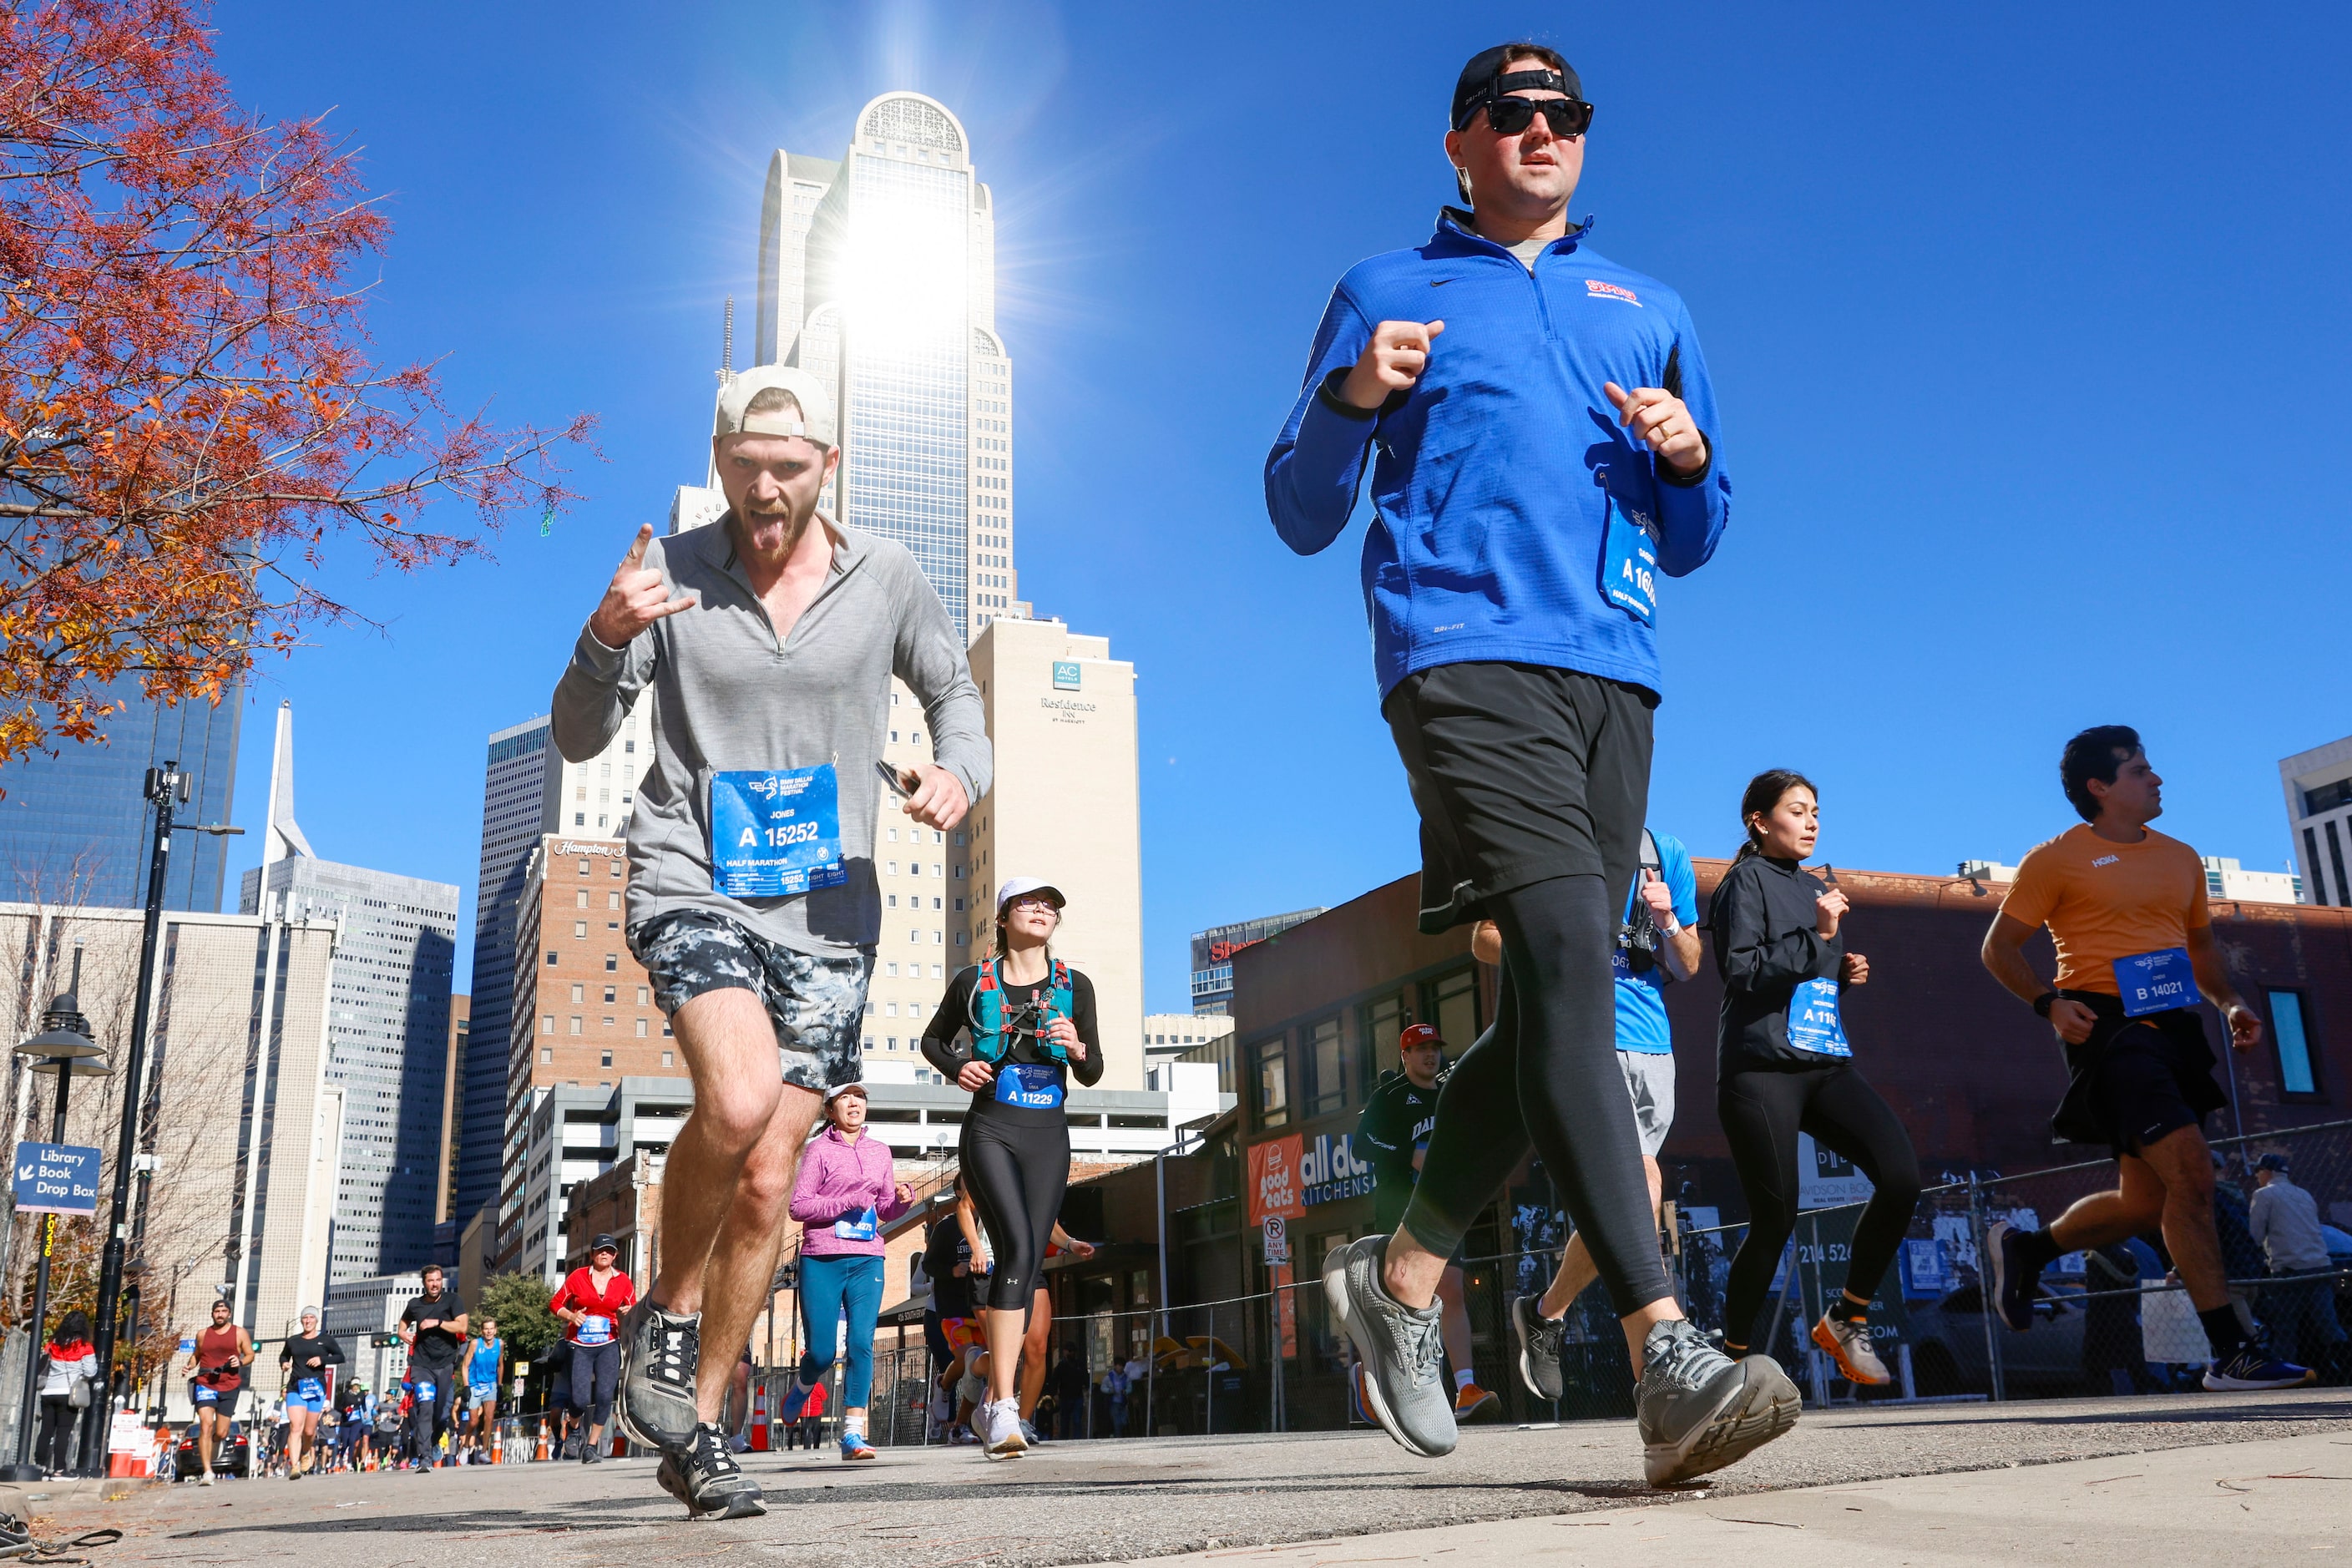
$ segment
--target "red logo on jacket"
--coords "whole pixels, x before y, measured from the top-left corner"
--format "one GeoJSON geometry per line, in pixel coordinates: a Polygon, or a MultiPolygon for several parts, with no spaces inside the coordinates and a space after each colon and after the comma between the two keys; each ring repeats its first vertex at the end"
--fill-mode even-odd
{"type": "Polygon", "coordinates": [[[1633,290],[1621,286],[1588,278],[1585,281],[1589,295],[1619,299],[1640,307],[1641,301],[1633,290]]]}

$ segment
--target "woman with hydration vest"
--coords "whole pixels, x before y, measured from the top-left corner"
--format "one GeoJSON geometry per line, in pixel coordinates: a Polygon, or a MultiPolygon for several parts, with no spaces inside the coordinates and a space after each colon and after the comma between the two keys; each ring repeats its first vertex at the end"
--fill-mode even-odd
{"type": "Polygon", "coordinates": [[[985,1230],[994,1265],[985,1288],[989,1397],[979,1415],[984,1454],[992,1458],[1015,1458],[1028,1447],[1020,1430],[1018,1376],[1028,1312],[1067,1184],[1070,1151],[1065,1103],[1069,1079],[1091,1087],[1104,1071],[1093,988],[1087,978],[1051,954],[1050,943],[1066,900],[1058,889],[1038,879],[1009,879],[996,893],[996,956],[956,973],[922,1039],[922,1053],[938,1071],[974,1094],[959,1144],[962,1172],[985,1230]]]}

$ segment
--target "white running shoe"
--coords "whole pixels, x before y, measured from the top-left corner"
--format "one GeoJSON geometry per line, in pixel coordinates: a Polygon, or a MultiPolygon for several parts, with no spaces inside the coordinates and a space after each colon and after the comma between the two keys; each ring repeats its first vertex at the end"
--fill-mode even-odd
{"type": "Polygon", "coordinates": [[[1843,1377],[1857,1385],[1885,1386],[1893,1382],[1892,1373],[1875,1352],[1866,1325],[1825,1314],[1811,1330],[1812,1343],[1832,1358],[1843,1377]]]}
{"type": "Polygon", "coordinates": [[[985,1436],[984,1456],[992,1460],[1021,1457],[1028,1446],[1022,1433],[1017,1398],[1008,1398],[984,1405],[982,1418],[985,1436]]]}

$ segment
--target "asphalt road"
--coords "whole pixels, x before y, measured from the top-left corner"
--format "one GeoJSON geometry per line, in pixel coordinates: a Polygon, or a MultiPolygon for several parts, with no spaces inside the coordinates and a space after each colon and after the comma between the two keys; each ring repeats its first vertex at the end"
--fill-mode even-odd
{"type": "MultiPolygon", "coordinates": [[[[116,1524],[127,1539],[92,1553],[98,1564],[300,1563],[322,1568],[404,1564],[655,1568],[698,1561],[933,1568],[1105,1562],[1624,1510],[1671,1513],[1761,1494],[2293,1438],[2352,1444],[2352,1393],[2318,1389],[2273,1396],[2197,1396],[1847,1409],[1807,1415],[1792,1434],[1696,1490],[1664,1495],[1645,1488],[1630,1422],[1526,1429],[1473,1428],[1447,1460],[1418,1461],[1375,1433],[1055,1444],[1013,1463],[989,1464],[970,1449],[887,1450],[874,1463],[845,1467],[828,1453],[750,1456],[772,1507],[764,1520],[691,1525],[654,1484],[650,1461],[530,1466],[234,1483],[211,1489],[117,1481],[30,1498],[45,1535],[116,1524]]],[[[1982,1480],[1981,1506],[1999,1513],[2003,1487],[2000,1477],[1982,1480]]]]}

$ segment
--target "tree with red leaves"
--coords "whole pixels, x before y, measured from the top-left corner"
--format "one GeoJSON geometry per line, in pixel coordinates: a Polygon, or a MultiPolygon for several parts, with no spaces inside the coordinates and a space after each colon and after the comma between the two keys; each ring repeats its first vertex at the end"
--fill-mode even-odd
{"type": "Polygon", "coordinates": [[[357,531],[378,563],[410,570],[466,556],[518,504],[555,511],[573,498],[557,481],[556,449],[585,439],[592,421],[509,430],[446,415],[430,367],[383,368],[368,353],[360,267],[384,246],[390,226],[363,190],[352,157],[314,120],[271,124],[240,111],[214,67],[201,0],[0,0],[0,760],[100,732],[110,681],[135,678],[151,699],[217,700],[261,651],[290,648],[309,625],[351,613],[306,581],[330,532],[357,531]],[[470,506],[476,532],[428,530],[425,510],[436,498],[470,506]]]}

